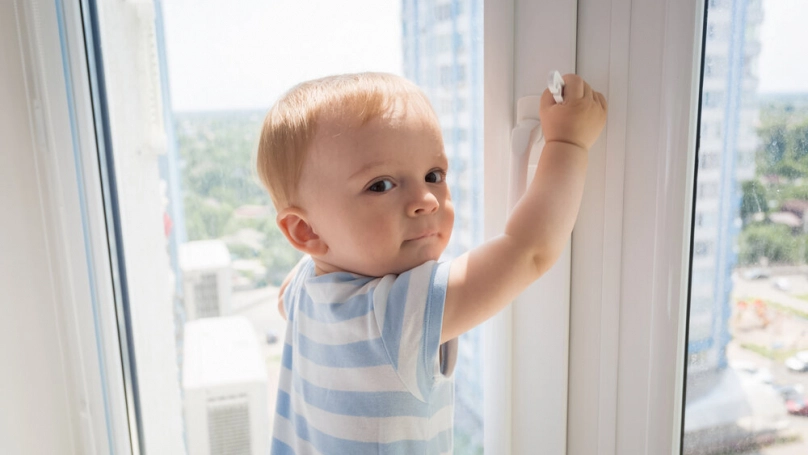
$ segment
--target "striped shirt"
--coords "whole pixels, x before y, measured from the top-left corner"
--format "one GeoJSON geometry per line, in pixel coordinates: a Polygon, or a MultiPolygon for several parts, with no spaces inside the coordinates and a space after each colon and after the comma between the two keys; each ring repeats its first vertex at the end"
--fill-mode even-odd
{"type": "Polygon", "coordinates": [[[282,361],[271,450],[272,455],[338,454],[343,455],[383,454],[388,455],[451,454],[454,393],[452,373],[457,354],[457,339],[439,346],[450,263],[431,261],[399,275],[389,275],[379,278],[341,272],[315,276],[314,262],[307,258],[284,292],[283,299],[288,321],[282,361]]]}

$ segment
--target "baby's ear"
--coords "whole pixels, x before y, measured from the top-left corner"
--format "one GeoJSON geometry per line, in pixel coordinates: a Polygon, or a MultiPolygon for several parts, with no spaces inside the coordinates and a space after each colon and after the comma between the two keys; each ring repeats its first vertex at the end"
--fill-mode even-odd
{"type": "Polygon", "coordinates": [[[281,231],[293,247],[300,251],[313,256],[319,256],[324,254],[329,250],[324,241],[315,233],[308,221],[305,213],[302,209],[295,207],[288,207],[281,210],[276,217],[276,222],[281,231]]]}

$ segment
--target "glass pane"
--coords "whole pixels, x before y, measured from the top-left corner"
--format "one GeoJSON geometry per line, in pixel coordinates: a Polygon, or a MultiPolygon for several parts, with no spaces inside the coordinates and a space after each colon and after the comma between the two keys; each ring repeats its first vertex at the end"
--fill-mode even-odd
{"type": "Polygon", "coordinates": [[[708,0],[707,11],[691,272],[683,454],[808,454],[808,248],[808,65],[796,43],[808,43],[808,3],[797,0],[708,0]]]}
{"type": "MultiPolygon", "coordinates": [[[[110,147],[114,161],[136,365],[144,452],[151,453],[225,454],[266,454],[275,411],[276,392],[286,324],[277,311],[278,286],[300,257],[278,230],[270,198],[255,176],[254,157],[264,115],[280,94],[300,82],[325,75],[363,71],[384,71],[408,77],[424,89],[440,118],[450,168],[449,183],[456,214],[453,237],[443,259],[450,259],[482,241],[482,0],[354,0],[338,2],[300,1],[149,0],[136,2],[97,2],[111,134],[110,147]]],[[[462,336],[456,371],[455,454],[482,453],[483,426],[481,328],[462,336]]]]}

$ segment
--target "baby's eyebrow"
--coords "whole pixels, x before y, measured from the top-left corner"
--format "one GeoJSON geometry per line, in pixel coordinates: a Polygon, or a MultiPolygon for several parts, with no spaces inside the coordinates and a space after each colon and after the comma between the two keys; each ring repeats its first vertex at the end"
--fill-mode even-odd
{"type": "Polygon", "coordinates": [[[353,179],[367,172],[376,168],[384,166],[389,163],[382,161],[374,161],[368,163],[364,165],[358,170],[349,177],[349,179],[353,179]]]}

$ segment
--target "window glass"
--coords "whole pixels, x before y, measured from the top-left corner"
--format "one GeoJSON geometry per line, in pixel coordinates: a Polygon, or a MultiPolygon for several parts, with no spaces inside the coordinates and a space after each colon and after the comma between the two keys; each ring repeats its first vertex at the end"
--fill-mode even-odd
{"type": "Polygon", "coordinates": [[[808,3],[796,0],[710,0],[707,4],[700,123],[688,323],[686,390],[682,448],[684,454],[808,454],[808,265],[808,80],[808,69],[802,51],[793,43],[808,42],[808,3]]]}
{"type": "MultiPolygon", "coordinates": [[[[483,236],[482,139],[482,0],[401,0],[295,1],[148,0],[137,2],[98,2],[111,134],[110,148],[115,164],[126,274],[129,278],[132,337],[137,368],[138,402],[146,453],[226,454],[266,454],[273,421],[285,326],[277,308],[278,286],[300,257],[275,226],[275,211],[254,170],[254,158],[264,114],[279,96],[298,82],[327,75],[363,71],[382,71],[403,75],[420,86],[433,103],[443,128],[445,149],[451,165],[447,176],[456,213],[453,237],[442,259],[449,260],[481,242],[483,236]]],[[[482,329],[462,335],[455,375],[455,454],[483,453],[482,329]]]]}

